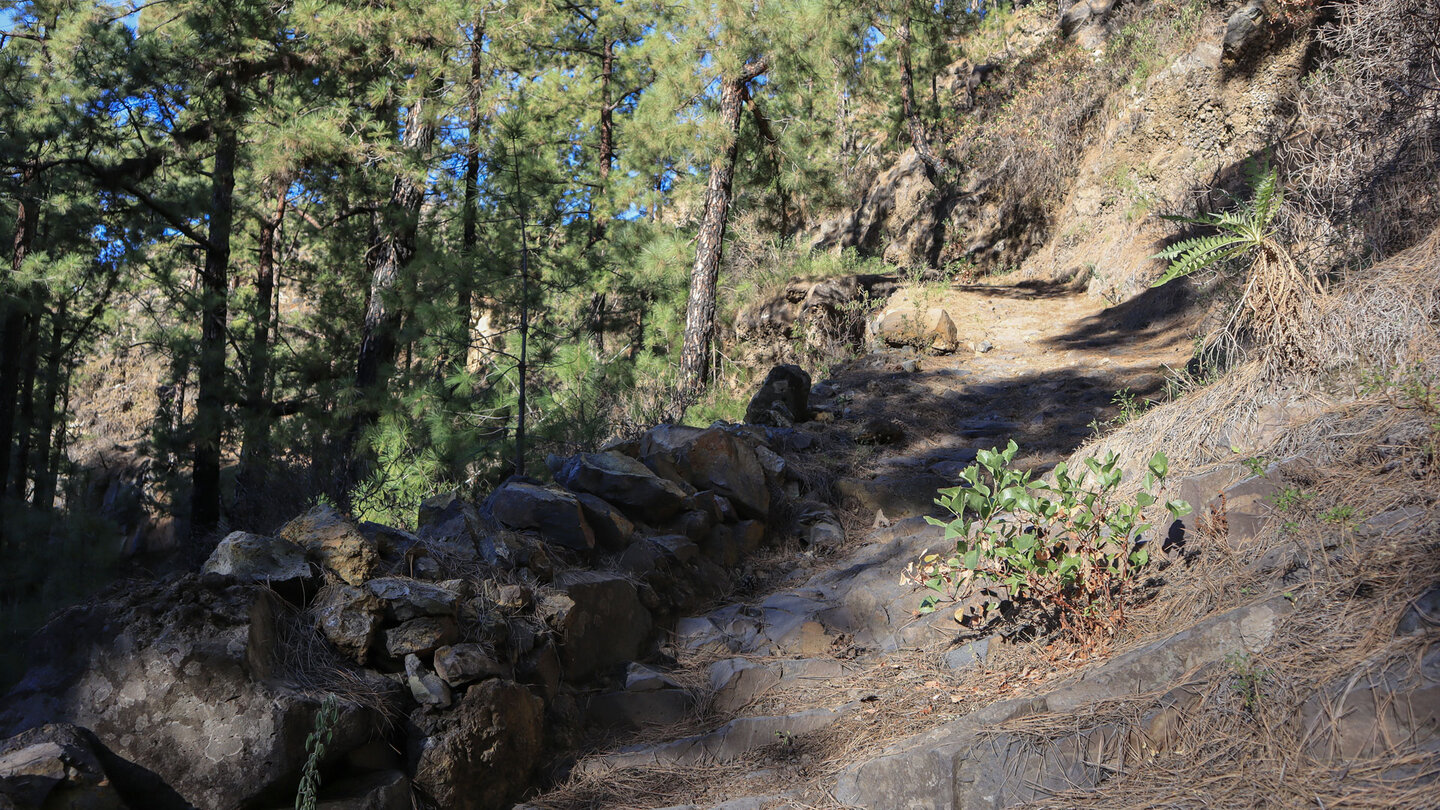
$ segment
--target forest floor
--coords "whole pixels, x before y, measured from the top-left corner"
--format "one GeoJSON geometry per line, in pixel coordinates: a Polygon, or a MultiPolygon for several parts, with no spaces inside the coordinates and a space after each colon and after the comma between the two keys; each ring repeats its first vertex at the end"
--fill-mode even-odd
{"type": "MultiPolygon", "coordinates": [[[[846,587],[871,588],[849,573],[871,568],[887,590],[909,593],[899,576],[911,556],[884,550],[906,545],[895,536],[914,520],[890,526],[904,514],[882,514],[832,490],[848,535],[844,547],[818,551],[790,539],[752,562],[749,585],[707,614],[717,626],[734,617],[753,617],[761,631],[724,637],[677,633],[671,677],[694,693],[698,709],[683,721],[596,739],[562,784],[529,801],[532,807],[563,808],[763,807],[838,807],[827,786],[842,769],[875,756],[888,745],[1002,699],[1040,690],[1077,666],[1115,653],[1050,641],[1007,644],[993,637],[982,665],[954,668],[954,643],[967,637],[953,619],[914,630],[915,616],[894,616],[882,633],[844,627],[833,608],[846,587]],[[740,694],[715,675],[716,662],[736,659],[777,673],[751,694],[740,694]],[[777,642],[774,627],[789,621],[788,604],[818,598],[810,617],[826,627],[819,643],[791,635],[777,642]],[[735,737],[745,718],[758,718],[747,745],[729,747],[724,755],[675,755],[677,741],[735,737]]],[[[958,326],[962,350],[940,356],[886,348],[836,364],[826,382],[836,393],[812,403],[830,414],[796,427],[814,438],[810,453],[789,456],[811,479],[885,481],[922,505],[933,499],[936,479],[952,482],[977,451],[1016,441],[1022,448],[1019,464],[1042,472],[1069,455],[1100,428],[1132,415],[1149,397],[1162,397],[1169,375],[1190,361],[1198,320],[1184,296],[1147,294],[1114,308],[1065,286],[1024,283],[1007,285],[930,286],[906,291],[925,306],[944,308],[958,326]]]]}

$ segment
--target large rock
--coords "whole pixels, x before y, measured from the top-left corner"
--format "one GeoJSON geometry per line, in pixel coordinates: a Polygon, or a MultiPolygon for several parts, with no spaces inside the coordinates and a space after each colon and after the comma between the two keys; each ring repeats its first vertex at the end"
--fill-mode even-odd
{"type": "Polygon", "coordinates": [[[434,663],[436,674],[451,686],[458,686],[471,682],[504,675],[507,669],[491,655],[486,650],[482,645],[474,643],[462,643],[443,647],[435,650],[434,663]]]}
{"type": "MultiPolygon", "coordinates": [[[[481,543],[485,533],[483,523],[475,506],[453,491],[433,496],[422,503],[418,511],[417,534],[429,551],[443,563],[457,563],[462,564],[473,561],[482,555],[481,543]]],[[[494,563],[493,558],[485,561],[494,563]]]]}
{"type": "Polygon", "coordinates": [[[105,770],[99,751],[104,749],[87,730],[67,724],[47,724],[0,742],[0,807],[22,810],[123,810],[126,806],[105,770]]]}
{"type": "Polygon", "coordinates": [[[836,482],[836,489],[844,502],[850,503],[869,513],[882,512],[889,520],[924,515],[939,515],[944,511],[934,503],[939,489],[951,485],[943,476],[926,473],[915,474],[893,473],[880,475],[873,478],[843,478],[836,482]]]}
{"type": "Polygon", "coordinates": [[[280,532],[281,537],[303,548],[311,559],[349,585],[359,585],[372,575],[379,559],[379,553],[375,542],[360,532],[358,528],[329,505],[319,505],[287,524],[280,532]]]}
{"type": "Polygon", "coordinates": [[[426,655],[446,645],[452,644],[459,640],[460,634],[455,620],[449,617],[427,617],[413,619],[393,628],[384,631],[386,651],[392,658],[401,659],[408,655],[426,655]]]}
{"type": "Polygon", "coordinates": [[[367,663],[378,642],[384,603],[369,590],[333,582],[319,592],[311,606],[311,610],[322,633],[341,651],[360,663],[367,663]]]}
{"type": "Polygon", "coordinates": [[[1257,44],[1263,39],[1266,32],[1267,17],[1264,0],[1251,0],[1234,12],[1228,19],[1223,42],[1222,54],[1226,60],[1241,61],[1249,57],[1257,44]]]}
{"type": "Polygon", "coordinates": [[[565,462],[556,478],[563,486],[575,492],[589,493],[619,507],[624,511],[641,520],[652,523],[663,521],[680,511],[688,493],[676,483],[656,475],[649,467],[632,458],[615,452],[578,454],[565,462]]]}
{"type": "Polygon", "coordinates": [[[759,390],[753,395],[747,407],[745,418],[746,423],[789,428],[794,423],[808,419],[808,400],[811,383],[810,375],[796,364],[775,366],[767,375],[759,390]]]}
{"type": "Polygon", "coordinates": [[[419,737],[415,742],[414,782],[439,806],[451,810],[489,810],[509,807],[530,784],[531,775],[541,756],[543,744],[543,702],[524,687],[509,681],[489,680],[469,688],[451,711],[419,710],[410,716],[419,737]]]}
{"type": "Polygon", "coordinates": [[[638,658],[652,628],[652,617],[641,603],[635,585],[619,575],[578,571],[564,574],[553,584],[561,591],[542,600],[540,610],[559,637],[565,678],[573,682],[583,681],[598,670],[638,658]]]}
{"type": "MultiPolygon", "coordinates": [[[[291,793],[306,755],[304,741],[314,724],[319,702],[261,679],[276,670],[278,655],[277,627],[286,608],[264,587],[191,576],[168,582],[132,586],[91,604],[62,612],[35,636],[28,654],[34,666],[0,704],[0,738],[48,723],[65,722],[91,729],[103,744],[120,757],[154,774],[194,807],[236,810],[291,793]]],[[[335,759],[369,739],[380,718],[369,710],[343,705],[330,751],[335,759]]]]}
{"type": "Polygon", "coordinates": [[[287,540],[262,536],[237,530],[226,536],[208,558],[202,569],[204,573],[212,573],[247,581],[266,582],[274,585],[299,582],[311,577],[311,570],[303,548],[287,540]]]}
{"type": "Polygon", "coordinates": [[[672,425],[662,425],[644,433],[640,445],[640,459],[650,468],[663,475],[677,479],[698,490],[707,490],[724,496],[746,517],[765,519],[769,515],[770,497],[765,470],[754,448],[746,441],[728,430],[716,427],[703,430],[672,425]]]}
{"type": "Polygon", "coordinates": [[[869,322],[869,332],[873,338],[895,347],[908,346],[938,354],[955,352],[960,346],[957,327],[947,312],[939,307],[920,308],[905,301],[892,306],[888,306],[869,322]]]}
{"type": "Polygon", "coordinates": [[[403,622],[422,617],[452,617],[456,615],[460,595],[450,588],[405,577],[383,577],[366,582],[365,590],[385,604],[387,614],[397,622],[403,622]]]}
{"type": "Polygon", "coordinates": [[[595,548],[596,538],[584,516],[580,502],[573,493],[521,481],[511,481],[496,490],[488,502],[492,513],[501,524],[512,529],[537,531],[546,541],[565,548],[586,551],[595,548]]]}
{"type": "Polygon", "coordinates": [[[620,511],[603,499],[587,493],[579,493],[575,496],[580,505],[586,522],[592,529],[597,544],[605,549],[613,551],[622,550],[629,545],[635,534],[635,525],[620,511]]]}

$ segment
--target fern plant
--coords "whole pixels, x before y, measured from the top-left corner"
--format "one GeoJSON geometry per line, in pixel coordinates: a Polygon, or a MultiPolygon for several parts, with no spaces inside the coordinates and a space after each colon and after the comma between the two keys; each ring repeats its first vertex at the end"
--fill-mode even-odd
{"type": "Polygon", "coordinates": [[[314,729],[305,742],[305,748],[308,754],[295,800],[295,810],[315,810],[320,783],[319,766],[333,737],[335,727],[339,718],[339,701],[337,695],[329,694],[323,701],[315,719],[314,729]]]}
{"type": "Polygon", "coordinates": [[[1234,211],[1190,217],[1169,215],[1164,218],[1187,225],[1214,228],[1217,232],[1179,241],[1151,257],[1169,262],[1166,271],[1151,286],[1157,287],[1203,270],[1222,271],[1236,261],[1248,261],[1247,278],[1240,304],[1220,334],[1237,340],[1242,334],[1252,339],[1266,355],[1289,367],[1298,364],[1303,355],[1298,327],[1306,304],[1321,293],[1314,276],[1298,267],[1284,246],[1279,243],[1275,219],[1285,198],[1275,169],[1259,174],[1250,203],[1234,211]]]}
{"type": "Polygon", "coordinates": [[[1193,217],[1166,215],[1165,219],[1193,226],[1214,227],[1219,233],[1179,241],[1151,257],[1169,262],[1167,270],[1151,287],[1159,287],[1169,282],[1255,252],[1284,253],[1275,242],[1271,228],[1275,215],[1283,201],[1283,192],[1279,186],[1277,172],[1272,170],[1259,177],[1251,203],[1241,210],[1193,217]]]}

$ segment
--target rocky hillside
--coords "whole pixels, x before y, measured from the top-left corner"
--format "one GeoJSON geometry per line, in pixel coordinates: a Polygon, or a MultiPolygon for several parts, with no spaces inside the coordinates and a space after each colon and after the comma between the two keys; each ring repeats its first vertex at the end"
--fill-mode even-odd
{"type": "Polygon", "coordinates": [[[425,502],[411,531],[354,519],[321,502],[271,535],[226,535],[198,572],[126,583],[53,618],[30,645],[31,671],[0,703],[0,807],[290,808],[306,773],[319,775],[318,808],[653,808],[1308,807],[1433,808],[1440,793],[1440,394],[1440,247],[1432,155],[1440,140],[1440,102],[1378,109],[1355,88],[1386,88],[1425,51],[1413,33],[1440,17],[1413,3],[1079,1],[1023,8],[935,82],[971,108],[946,139],[947,174],[931,177],[914,150],[879,172],[870,192],[814,234],[815,249],[854,247],[912,266],[911,271],[796,279],[742,308],[735,329],[736,353],[772,369],[750,399],[743,424],[659,425],[591,452],[550,457],[545,478],[512,478],[476,503],[452,493],[425,502]],[[1063,490],[1066,470],[1117,476],[1104,491],[1033,520],[1014,496],[994,519],[1069,554],[1086,516],[1107,515],[1095,536],[1122,546],[1124,576],[1110,615],[1073,611],[989,570],[930,591],[917,571],[963,553],[936,494],[950,487],[981,513],[1001,498],[976,466],[1014,440],[1013,468],[1063,490]],[[1150,289],[1176,225],[1154,214],[1245,210],[1250,162],[1281,165],[1289,190],[1270,236],[1320,281],[1283,327],[1300,353],[1269,352],[1243,314],[1256,279],[1236,267],[1150,289]],[[1388,122],[1389,139],[1357,138],[1345,166],[1330,145],[1339,101],[1388,122]],[[1160,495],[1133,536],[1108,510],[1142,491],[1160,495]],[[1338,189],[1319,166],[1372,179],[1338,189]],[[1366,55],[1388,41],[1390,64],[1366,55]],[[324,752],[306,741],[320,727],[324,752]]]}

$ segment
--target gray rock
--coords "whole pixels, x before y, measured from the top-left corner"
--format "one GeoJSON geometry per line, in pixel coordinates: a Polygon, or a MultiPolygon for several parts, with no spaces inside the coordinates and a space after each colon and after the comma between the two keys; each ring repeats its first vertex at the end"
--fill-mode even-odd
{"type": "MultiPolygon", "coordinates": [[[[227,584],[216,578],[186,577],[166,582],[138,585],[60,615],[34,637],[28,655],[33,667],[0,705],[0,738],[53,721],[89,728],[118,756],[149,771],[192,806],[230,810],[256,806],[262,798],[293,789],[295,768],[306,759],[304,740],[313,725],[319,702],[265,684],[264,679],[278,673],[280,623],[288,610],[272,592],[253,585],[227,584]]],[[[343,704],[328,755],[337,759],[369,739],[381,718],[371,710],[343,704]]]]}
{"type": "Polygon", "coordinates": [[[682,687],[669,677],[640,663],[632,662],[627,669],[625,687],[626,691],[652,691],[662,689],[678,689],[682,687]]]}
{"type": "MultiPolygon", "coordinates": [[[[434,496],[424,501],[419,508],[417,522],[418,526],[417,535],[442,561],[451,560],[461,563],[473,562],[482,556],[480,541],[487,533],[477,509],[453,491],[434,496]]],[[[486,561],[495,564],[495,559],[487,556],[486,561]]]]}
{"type": "Polygon", "coordinates": [[[304,549],[286,540],[237,531],[225,536],[204,564],[201,571],[248,581],[267,582],[272,584],[295,583],[310,578],[311,570],[304,549]]]}
{"type": "Polygon", "coordinates": [[[837,395],[838,391],[834,386],[824,382],[820,382],[811,387],[811,397],[823,399],[831,398],[837,395]]]}
{"type": "Polygon", "coordinates": [[[805,421],[809,415],[808,399],[811,388],[811,376],[799,366],[791,364],[776,366],[770,370],[761,386],[752,397],[747,406],[745,420],[747,424],[770,425],[777,427],[788,427],[797,422],[805,421]]]}
{"type": "Polygon", "coordinates": [[[1240,60],[1245,58],[1254,47],[1263,37],[1267,16],[1263,0],[1251,0],[1234,12],[1228,19],[1222,47],[1222,55],[1228,60],[1240,60]]]}
{"type": "Polygon", "coordinates": [[[391,657],[399,659],[411,654],[420,655],[428,654],[443,646],[452,644],[459,640],[459,631],[455,620],[449,617],[434,617],[426,616],[407,621],[396,627],[385,630],[384,635],[386,651],[391,657]]]}
{"type": "Polygon", "coordinates": [[[688,493],[674,482],[657,476],[649,467],[630,457],[612,453],[582,453],[567,460],[556,480],[571,491],[592,494],[618,507],[623,511],[651,522],[663,521],[680,511],[688,493]]]}
{"type": "Polygon", "coordinates": [[[488,501],[490,510],[501,524],[513,529],[537,531],[546,541],[565,548],[585,551],[595,548],[596,538],[585,518],[581,505],[573,493],[520,481],[511,481],[498,488],[488,501]]]}
{"type": "Polygon", "coordinates": [[[403,622],[426,616],[455,616],[459,599],[459,594],[442,586],[404,577],[384,577],[366,582],[365,589],[384,603],[390,616],[396,621],[403,622]]]}
{"type": "Polygon", "coordinates": [[[1440,584],[1429,589],[1412,602],[1403,614],[1397,625],[1396,636],[1411,636],[1434,632],[1440,625],[1440,584]]]}
{"type": "Polygon", "coordinates": [[[413,697],[419,704],[448,708],[452,702],[452,694],[448,684],[434,673],[427,670],[415,654],[407,654],[404,659],[406,682],[413,697]]]}
{"type": "Polygon", "coordinates": [[[983,664],[988,653],[990,640],[988,637],[976,641],[967,643],[946,652],[943,657],[943,661],[946,667],[956,671],[973,667],[983,664]]]}
{"type": "Polygon", "coordinates": [[[410,749],[418,753],[414,768],[414,783],[439,806],[459,810],[487,810],[509,807],[530,785],[532,775],[543,749],[543,701],[518,683],[494,679],[470,687],[451,710],[444,712],[423,708],[410,715],[417,736],[410,749]]]}
{"type": "Polygon", "coordinates": [[[493,677],[501,677],[507,674],[506,667],[489,654],[482,645],[474,643],[459,643],[440,647],[435,652],[433,661],[436,674],[449,685],[456,686],[493,677]]]}
{"type": "Polygon", "coordinates": [[[368,662],[378,640],[384,607],[382,601],[368,590],[339,583],[332,583],[321,590],[312,603],[311,610],[321,631],[338,649],[361,664],[368,662]]]}
{"type": "Polygon", "coordinates": [[[0,807],[42,810],[125,810],[125,805],[102,764],[104,748],[88,730],[67,724],[46,724],[0,742],[0,807]]]}

